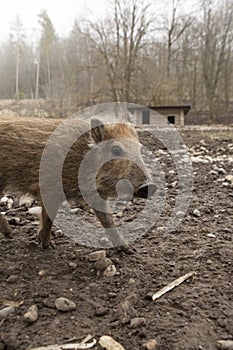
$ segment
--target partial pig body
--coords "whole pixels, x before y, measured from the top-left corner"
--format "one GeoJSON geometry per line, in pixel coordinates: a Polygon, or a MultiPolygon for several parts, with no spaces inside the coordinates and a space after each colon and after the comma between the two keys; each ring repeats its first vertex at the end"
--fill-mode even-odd
{"type": "MultiPolygon", "coordinates": [[[[105,205],[107,198],[117,196],[116,187],[119,180],[128,179],[132,185],[134,194],[146,197],[150,186],[151,194],[154,190],[153,184],[148,185],[150,179],[140,154],[140,146],[137,134],[133,126],[124,123],[114,124],[104,124],[96,119],[91,119],[91,132],[89,123],[78,119],[70,119],[63,134],[62,119],[46,119],[13,118],[0,120],[0,194],[7,190],[16,193],[31,193],[39,200],[42,206],[41,225],[39,233],[39,240],[44,248],[51,246],[50,234],[52,223],[61,204],[62,198],[56,196],[53,189],[56,177],[44,184],[47,195],[51,197],[52,209],[48,214],[42,199],[39,183],[39,172],[42,154],[47,143],[54,130],[60,130],[54,144],[54,160],[58,159],[64,145],[72,136],[76,140],[70,148],[65,159],[62,172],[62,185],[67,200],[75,200],[77,205],[84,201],[79,187],[78,179],[80,164],[91,149],[91,162],[95,167],[104,163],[102,159],[110,158],[112,159],[101,166],[95,179],[92,178],[93,174],[91,167],[86,169],[83,175],[88,184],[95,182],[98,194],[104,199],[100,207],[95,207],[95,212],[102,225],[107,229],[108,236],[114,245],[126,245],[126,243],[115,228],[111,213],[107,212],[105,205]],[[132,151],[134,157],[141,167],[136,166],[132,160],[127,160],[128,154],[132,158],[132,151]]],[[[0,231],[7,236],[11,236],[11,229],[5,218],[0,213],[0,231]]],[[[90,189],[89,197],[97,195],[90,189]]],[[[92,198],[92,202],[96,200],[92,198]]]]}

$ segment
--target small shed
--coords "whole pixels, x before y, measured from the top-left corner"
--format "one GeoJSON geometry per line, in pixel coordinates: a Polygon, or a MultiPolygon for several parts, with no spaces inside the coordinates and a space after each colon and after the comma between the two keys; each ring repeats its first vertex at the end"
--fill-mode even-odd
{"type": "Polygon", "coordinates": [[[132,122],[136,125],[165,126],[169,124],[184,126],[185,124],[185,117],[188,113],[192,105],[182,105],[154,106],[150,106],[146,107],[135,105],[131,105],[128,109],[132,116],[132,122]]]}

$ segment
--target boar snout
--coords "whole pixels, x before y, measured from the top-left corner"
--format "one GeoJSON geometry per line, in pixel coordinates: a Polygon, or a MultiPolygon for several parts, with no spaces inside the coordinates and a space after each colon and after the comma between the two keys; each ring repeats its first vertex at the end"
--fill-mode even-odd
{"type": "Polygon", "coordinates": [[[156,186],[155,184],[150,182],[146,182],[140,186],[139,187],[136,192],[136,196],[142,198],[149,198],[153,195],[156,190],[156,186]]]}

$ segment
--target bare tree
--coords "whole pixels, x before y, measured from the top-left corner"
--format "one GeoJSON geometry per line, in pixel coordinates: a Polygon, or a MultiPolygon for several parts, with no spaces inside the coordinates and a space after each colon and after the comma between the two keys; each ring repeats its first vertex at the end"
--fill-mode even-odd
{"type": "Polygon", "coordinates": [[[15,79],[15,98],[19,100],[19,92],[20,94],[19,87],[19,80],[20,60],[20,56],[22,52],[24,44],[25,44],[24,39],[25,41],[25,33],[22,22],[19,16],[17,15],[16,17],[10,33],[10,41],[14,49],[15,53],[16,64],[15,79]]]}
{"type": "Polygon", "coordinates": [[[41,68],[41,63],[43,57],[46,61],[47,81],[46,97],[49,98],[53,97],[52,96],[52,92],[51,63],[51,51],[54,43],[57,39],[57,37],[52,23],[46,11],[42,10],[38,16],[39,18],[39,23],[41,26],[42,31],[41,35],[39,53],[40,57],[38,60],[38,64],[40,61],[40,66],[41,68]]]}
{"type": "Polygon", "coordinates": [[[173,55],[176,53],[179,48],[176,45],[178,41],[187,29],[191,25],[193,21],[193,17],[189,16],[181,15],[178,14],[178,9],[179,5],[181,2],[181,0],[172,0],[171,15],[171,19],[166,18],[167,26],[166,24],[167,38],[167,67],[166,72],[168,81],[170,80],[171,64],[173,55]]]}
{"type": "Polygon", "coordinates": [[[209,0],[203,0],[203,7],[204,17],[202,31],[202,53],[203,75],[207,96],[209,110],[212,116],[214,112],[214,101],[217,96],[217,89],[219,84],[221,72],[223,71],[228,45],[229,36],[233,29],[233,12],[232,1],[226,1],[225,4],[219,3],[216,9],[214,7],[213,1],[209,0]]]}
{"type": "Polygon", "coordinates": [[[104,60],[105,64],[107,78],[110,84],[112,99],[115,101],[123,100],[128,101],[132,96],[132,88],[133,76],[136,70],[136,66],[138,58],[142,49],[146,44],[145,39],[150,27],[152,21],[152,17],[148,15],[150,6],[143,1],[131,0],[114,0],[113,13],[112,17],[104,22],[91,24],[94,31],[94,36],[93,38],[104,60]]]}

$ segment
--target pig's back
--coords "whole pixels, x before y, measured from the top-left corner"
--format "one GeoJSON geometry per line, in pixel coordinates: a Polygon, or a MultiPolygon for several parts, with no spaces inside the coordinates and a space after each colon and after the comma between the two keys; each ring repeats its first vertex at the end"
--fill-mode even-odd
{"type": "MultiPolygon", "coordinates": [[[[55,130],[65,119],[51,119],[29,118],[0,118],[0,192],[5,188],[18,192],[31,192],[37,195],[39,190],[38,179],[39,181],[39,171],[41,156],[45,146],[49,138],[55,130]]],[[[87,123],[76,120],[68,122],[71,125],[70,130],[75,130],[72,125],[76,124],[76,130],[87,125],[87,123]]],[[[69,135],[69,131],[65,134],[69,135]]]]}

